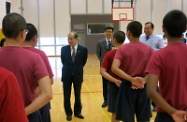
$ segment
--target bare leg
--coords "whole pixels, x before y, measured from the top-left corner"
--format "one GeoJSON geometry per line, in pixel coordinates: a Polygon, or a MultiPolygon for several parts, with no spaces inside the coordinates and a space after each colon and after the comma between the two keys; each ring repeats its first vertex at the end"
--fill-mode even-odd
{"type": "Polygon", "coordinates": [[[112,113],[111,122],[120,122],[114,118],[116,118],[116,113],[112,113]]]}

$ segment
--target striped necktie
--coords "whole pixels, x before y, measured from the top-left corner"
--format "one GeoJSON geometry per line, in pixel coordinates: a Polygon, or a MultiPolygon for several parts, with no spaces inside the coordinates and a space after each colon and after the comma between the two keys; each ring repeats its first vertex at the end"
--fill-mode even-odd
{"type": "Polygon", "coordinates": [[[146,42],[149,38],[149,36],[146,36],[146,42]]]}
{"type": "Polygon", "coordinates": [[[75,48],[73,46],[72,48],[73,52],[72,53],[72,59],[73,63],[75,59],[75,54],[76,56],[75,52],[75,48]]]}
{"type": "Polygon", "coordinates": [[[111,50],[111,45],[112,47],[110,39],[108,42],[108,51],[111,50]]]}

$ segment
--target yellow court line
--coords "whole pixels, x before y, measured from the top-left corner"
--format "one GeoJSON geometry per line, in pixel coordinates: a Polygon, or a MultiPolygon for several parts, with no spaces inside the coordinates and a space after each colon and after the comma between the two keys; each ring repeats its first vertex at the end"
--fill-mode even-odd
{"type": "Polygon", "coordinates": [[[105,112],[100,106],[98,102],[92,93],[88,86],[83,82],[83,83],[86,88],[90,93],[95,102],[97,106],[99,106],[100,109],[104,115],[106,119],[110,122],[110,120],[106,113],[105,112]]]}

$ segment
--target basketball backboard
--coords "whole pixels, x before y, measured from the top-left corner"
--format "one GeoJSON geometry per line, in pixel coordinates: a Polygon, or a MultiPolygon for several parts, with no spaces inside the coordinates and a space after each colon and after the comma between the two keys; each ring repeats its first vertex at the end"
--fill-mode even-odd
{"type": "Polygon", "coordinates": [[[133,21],[134,19],[134,8],[128,7],[113,7],[112,10],[112,20],[115,21],[133,21]]]}

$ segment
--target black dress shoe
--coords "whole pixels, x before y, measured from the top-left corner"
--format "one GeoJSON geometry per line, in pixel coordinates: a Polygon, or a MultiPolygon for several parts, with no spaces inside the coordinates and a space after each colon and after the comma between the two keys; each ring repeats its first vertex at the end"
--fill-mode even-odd
{"type": "Polygon", "coordinates": [[[81,114],[75,114],[75,117],[77,117],[81,119],[84,119],[84,116],[81,114]]]}
{"type": "Polygon", "coordinates": [[[72,120],[72,116],[68,116],[66,117],[67,121],[71,121],[72,120]]]}
{"type": "Polygon", "coordinates": [[[104,102],[102,105],[102,107],[106,107],[108,105],[107,102],[104,102]]]}

